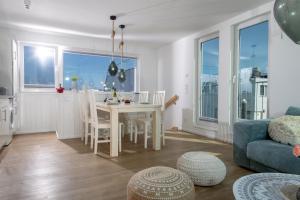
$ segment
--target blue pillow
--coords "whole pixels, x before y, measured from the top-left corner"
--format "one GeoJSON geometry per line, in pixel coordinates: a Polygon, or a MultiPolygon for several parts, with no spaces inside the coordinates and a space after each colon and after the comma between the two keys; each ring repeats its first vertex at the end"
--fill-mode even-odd
{"type": "Polygon", "coordinates": [[[299,116],[300,116],[300,108],[298,107],[296,107],[290,106],[286,112],[286,115],[299,116]]]}

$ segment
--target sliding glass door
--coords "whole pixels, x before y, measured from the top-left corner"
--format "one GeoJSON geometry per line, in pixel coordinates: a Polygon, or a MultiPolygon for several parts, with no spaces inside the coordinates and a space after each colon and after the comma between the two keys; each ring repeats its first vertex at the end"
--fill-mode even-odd
{"type": "Polygon", "coordinates": [[[243,23],[236,27],[236,68],[234,77],[235,83],[235,94],[234,98],[235,110],[235,120],[243,119],[256,120],[268,118],[268,97],[267,93],[268,83],[268,67],[269,37],[269,23],[266,17],[262,17],[245,23],[243,23]]]}
{"type": "Polygon", "coordinates": [[[219,63],[219,36],[213,36],[199,41],[199,59],[198,64],[199,62],[198,71],[198,119],[201,120],[217,121],[218,117],[218,85],[219,63]]]}

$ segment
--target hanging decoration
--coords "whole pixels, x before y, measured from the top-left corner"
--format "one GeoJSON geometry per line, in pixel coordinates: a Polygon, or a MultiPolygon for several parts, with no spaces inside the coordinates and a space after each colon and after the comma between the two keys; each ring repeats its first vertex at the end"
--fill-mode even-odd
{"type": "Polygon", "coordinates": [[[300,1],[298,0],[276,0],[274,7],[274,16],[276,20],[281,28],[288,36],[291,39],[297,44],[300,44],[300,1]]]}
{"type": "Polygon", "coordinates": [[[124,69],[120,69],[119,75],[118,78],[121,83],[126,81],[126,74],[124,69]]]}
{"type": "Polygon", "coordinates": [[[112,59],[110,64],[108,68],[108,71],[111,76],[115,76],[118,72],[118,68],[114,60],[114,55],[115,51],[114,53],[115,39],[115,29],[114,24],[117,17],[115,16],[110,16],[110,20],[112,20],[112,36],[111,34],[112,42],[112,59]]]}
{"type": "Polygon", "coordinates": [[[125,71],[123,67],[124,49],[124,31],[125,25],[120,25],[119,27],[121,30],[121,41],[119,45],[119,47],[121,51],[121,68],[119,72],[118,78],[121,83],[125,81],[126,81],[126,75],[125,71]]]}

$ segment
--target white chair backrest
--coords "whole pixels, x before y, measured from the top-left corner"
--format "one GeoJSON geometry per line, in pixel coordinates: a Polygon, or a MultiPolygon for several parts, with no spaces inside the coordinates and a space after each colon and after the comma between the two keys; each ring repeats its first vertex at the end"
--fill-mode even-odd
{"type": "Polygon", "coordinates": [[[156,91],[155,93],[154,91],[153,98],[153,104],[156,105],[162,105],[162,111],[164,111],[165,97],[165,91],[156,91]]]}
{"type": "Polygon", "coordinates": [[[139,94],[139,103],[142,103],[149,102],[149,92],[147,91],[140,91],[139,94]]]}
{"type": "Polygon", "coordinates": [[[88,108],[89,110],[88,105],[87,96],[85,91],[80,91],[78,94],[80,114],[80,117],[82,121],[86,121],[88,117],[88,108]]]}
{"type": "Polygon", "coordinates": [[[97,92],[93,90],[89,90],[88,92],[90,109],[91,119],[93,123],[98,123],[98,120],[96,106],[96,101],[95,92],[97,92]]]}
{"type": "Polygon", "coordinates": [[[130,100],[134,101],[135,93],[133,92],[120,92],[118,93],[117,93],[119,101],[120,100],[130,100]]]}

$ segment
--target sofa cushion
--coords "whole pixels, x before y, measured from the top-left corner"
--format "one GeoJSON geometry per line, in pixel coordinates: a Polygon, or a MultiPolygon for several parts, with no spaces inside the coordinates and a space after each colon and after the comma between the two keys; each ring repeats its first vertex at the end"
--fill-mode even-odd
{"type": "Polygon", "coordinates": [[[293,148],[292,146],[281,144],[271,140],[262,140],[258,141],[255,141],[248,144],[247,149],[247,157],[250,159],[262,164],[262,165],[267,166],[276,170],[277,171],[287,173],[300,174],[300,159],[295,157],[292,152],[293,148]]]}
{"type": "Polygon", "coordinates": [[[285,144],[295,145],[296,144],[300,144],[300,116],[293,116],[287,115],[271,120],[271,121],[268,128],[269,136],[275,141],[285,144]]]}
{"type": "Polygon", "coordinates": [[[300,116],[300,107],[296,107],[290,106],[286,112],[286,115],[300,116]]]}

